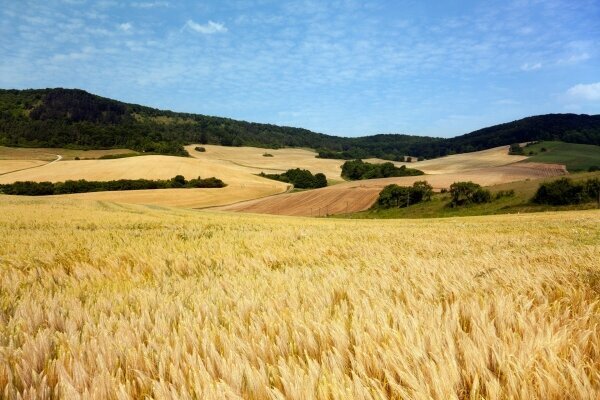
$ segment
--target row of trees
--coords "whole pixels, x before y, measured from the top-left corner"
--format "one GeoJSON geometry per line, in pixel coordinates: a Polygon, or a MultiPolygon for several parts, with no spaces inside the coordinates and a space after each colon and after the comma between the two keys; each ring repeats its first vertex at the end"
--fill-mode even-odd
{"type": "Polygon", "coordinates": [[[326,176],[322,173],[317,173],[313,175],[310,171],[303,169],[298,168],[294,169],[291,169],[281,174],[266,174],[261,172],[260,176],[284,182],[293,184],[295,188],[304,189],[311,189],[325,187],[327,186],[327,181],[326,176]]]}
{"type": "Polygon", "coordinates": [[[415,176],[425,174],[421,171],[416,169],[408,168],[406,166],[396,167],[392,162],[387,162],[378,164],[368,163],[358,159],[357,160],[347,161],[342,165],[342,177],[351,180],[357,180],[381,178],[407,176],[415,176]]]}
{"type": "Polygon", "coordinates": [[[221,188],[227,186],[224,182],[218,178],[212,177],[204,179],[200,177],[191,180],[187,180],[182,175],[178,175],[173,178],[168,180],[153,180],[139,179],[133,180],[127,179],[107,181],[68,180],[64,182],[43,182],[21,181],[9,184],[4,184],[0,185],[0,193],[12,195],[23,195],[30,196],[49,195],[106,191],[119,191],[153,189],[178,188],[221,188]]]}

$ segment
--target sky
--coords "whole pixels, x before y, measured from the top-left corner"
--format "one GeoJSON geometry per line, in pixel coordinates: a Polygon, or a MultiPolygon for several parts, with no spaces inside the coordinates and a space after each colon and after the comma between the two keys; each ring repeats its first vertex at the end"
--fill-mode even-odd
{"type": "Polygon", "coordinates": [[[443,0],[399,1],[310,0],[288,1],[269,0],[195,1],[153,0],[125,1],[57,0],[0,0],[0,88],[79,88],[109,98],[164,109],[306,128],[314,131],[341,136],[361,136],[380,133],[398,133],[449,137],[528,116],[549,113],[600,113],[600,0],[509,0],[497,1],[443,0]]]}

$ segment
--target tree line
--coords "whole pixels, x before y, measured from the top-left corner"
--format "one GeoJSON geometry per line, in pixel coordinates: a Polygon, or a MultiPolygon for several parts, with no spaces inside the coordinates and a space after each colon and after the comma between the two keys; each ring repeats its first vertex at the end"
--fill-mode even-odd
{"type": "Polygon", "coordinates": [[[193,179],[187,180],[182,175],[178,175],[169,180],[127,179],[104,181],[70,180],[62,182],[44,182],[20,181],[8,184],[0,184],[0,193],[11,195],[21,195],[30,196],[51,195],[107,191],[120,191],[154,189],[179,188],[221,188],[227,186],[223,181],[215,177],[205,178],[198,177],[193,179]]]}
{"type": "Polygon", "coordinates": [[[352,138],[327,135],[300,128],[255,123],[202,115],[159,110],[134,104],[128,104],[94,95],[78,89],[44,89],[40,90],[0,90],[0,145],[31,147],[67,147],[87,149],[126,147],[137,151],[186,156],[183,145],[193,143],[272,148],[291,147],[308,147],[318,150],[321,157],[347,159],[374,157],[398,161],[407,155],[424,158],[433,158],[451,154],[475,151],[508,144],[540,140],[560,140],[568,142],[600,145],[600,115],[552,114],[532,117],[483,129],[450,139],[421,136],[394,134],[384,134],[352,138]]]}

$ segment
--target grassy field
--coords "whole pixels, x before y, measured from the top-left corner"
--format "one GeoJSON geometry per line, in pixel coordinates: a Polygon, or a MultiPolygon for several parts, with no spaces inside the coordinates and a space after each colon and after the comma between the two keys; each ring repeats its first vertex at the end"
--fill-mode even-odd
{"type": "MultiPolygon", "coordinates": [[[[451,198],[449,194],[437,194],[428,202],[424,202],[408,207],[377,210],[368,210],[356,213],[343,214],[335,216],[342,218],[425,218],[454,217],[499,214],[566,210],[589,209],[597,208],[597,203],[593,202],[577,205],[558,207],[554,206],[531,204],[530,200],[534,195],[541,183],[561,178],[561,176],[530,180],[526,180],[495,185],[487,187],[493,195],[500,191],[507,191],[514,190],[515,194],[513,197],[503,197],[488,203],[452,208],[446,207],[451,198]]],[[[600,178],[600,172],[593,172],[589,173],[579,173],[568,176],[575,181],[580,181],[592,178],[600,178]]]]}
{"type": "Polygon", "coordinates": [[[585,170],[592,166],[596,166],[600,167],[600,146],[559,142],[560,141],[544,141],[537,144],[526,147],[523,149],[526,155],[530,152],[535,153],[527,160],[533,162],[565,164],[567,168],[570,172],[585,170]],[[540,151],[543,147],[547,150],[544,152],[540,151]]]}
{"type": "Polygon", "coordinates": [[[250,399],[594,399],[600,391],[600,211],[589,211],[431,220],[376,221],[334,220],[225,214],[111,203],[0,196],[0,397],[7,398],[85,398],[110,399],[149,398],[250,399]]]}

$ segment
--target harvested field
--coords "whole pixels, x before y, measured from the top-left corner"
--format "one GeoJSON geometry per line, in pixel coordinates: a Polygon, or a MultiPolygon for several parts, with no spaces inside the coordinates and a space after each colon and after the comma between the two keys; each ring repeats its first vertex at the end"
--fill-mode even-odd
{"type": "Polygon", "coordinates": [[[47,161],[35,160],[4,160],[0,159],[0,175],[9,173],[15,171],[31,168],[38,167],[47,163],[47,161]]]}
{"type": "Polygon", "coordinates": [[[105,181],[123,179],[169,179],[179,174],[189,179],[200,176],[204,178],[214,176],[223,180],[228,186],[224,188],[212,189],[170,189],[131,191],[99,192],[63,195],[59,197],[67,197],[131,203],[197,208],[222,205],[263,197],[284,192],[289,188],[288,184],[262,178],[216,162],[190,158],[166,156],[153,156],[124,158],[111,160],[88,160],[56,162],[42,167],[21,171],[0,176],[0,183],[10,183],[18,180],[45,181],[60,181],[81,179],[105,181]]]}
{"type": "Polygon", "coordinates": [[[0,398],[174,399],[452,399],[597,399],[600,392],[600,211],[589,211],[402,221],[329,220],[203,212],[119,204],[0,196],[0,398]]]}
{"type": "Polygon", "coordinates": [[[385,186],[393,183],[407,186],[411,185],[416,181],[425,180],[438,190],[449,187],[453,183],[459,181],[471,181],[486,186],[516,181],[563,175],[567,173],[564,166],[553,164],[527,163],[519,163],[509,165],[455,173],[378,179],[348,182],[330,187],[303,192],[286,194],[233,205],[222,208],[223,210],[284,215],[307,216],[319,216],[362,211],[368,209],[378,197],[379,193],[385,186]]]}
{"type": "Polygon", "coordinates": [[[503,166],[528,159],[524,156],[508,155],[509,146],[502,146],[494,148],[475,152],[458,154],[424,161],[408,163],[395,163],[398,164],[404,164],[410,167],[422,170],[428,174],[435,174],[456,173],[464,171],[503,166]]]}
{"type": "Polygon", "coordinates": [[[55,159],[57,155],[61,155],[63,160],[73,160],[75,157],[95,159],[105,155],[110,155],[136,153],[135,151],[127,149],[88,150],[81,150],[58,148],[20,148],[0,146],[0,160],[36,160],[51,161],[55,159]]]}
{"type": "Polygon", "coordinates": [[[299,168],[306,169],[314,173],[320,172],[325,174],[328,179],[341,179],[341,166],[344,161],[340,160],[324,159],[316,158],[317,153],[311,150],[294,148],[274,149],[269,149],[249,147],[230,147],[211,145],[192,145],[185,148],[189,153],[200,159],[209,160],[227,165],[231,167],[236,168],[248,173],[257,174],[261,172],[270,173],[286,172],[288,169],[299,168]],[[201,146],[205,148],[206,152],[198,153],[193,148],[197,146],[201,146]],[[264,152],[273,155],[273,157],[263,157],[264,152]]]}

